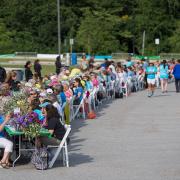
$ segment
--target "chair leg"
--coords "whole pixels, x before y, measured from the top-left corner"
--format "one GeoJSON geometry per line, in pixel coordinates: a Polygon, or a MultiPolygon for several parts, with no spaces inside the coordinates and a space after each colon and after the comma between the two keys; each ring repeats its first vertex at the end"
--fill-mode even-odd
{"type": "Polygon", "coordinates": [[[83,113],[83,117],[85,121],[86,116],[85,118],[85,111],[84,102],[82,105],[83,113]]]}
{"type": "Polygon", "coordinates": [[[93,104],[94,112],[96,110],[95,99],[94,97],[93,99],[93,104]]]}
{"type": "Polygon", "coordinates": [[[65,152],[65,156],[66,162],[65,160],[66,164],[66,167],[69,167],[69,159],[67,147],[67,142],[65,142],[65,150],[64,148],[65,152]]]}
{"type": "Polygon", "coordinates": [[[62,151],[62,156],[63,162],[63,166],[66,166],[66,161],[65,152],[65,148],[63,146],[62,151]]]}

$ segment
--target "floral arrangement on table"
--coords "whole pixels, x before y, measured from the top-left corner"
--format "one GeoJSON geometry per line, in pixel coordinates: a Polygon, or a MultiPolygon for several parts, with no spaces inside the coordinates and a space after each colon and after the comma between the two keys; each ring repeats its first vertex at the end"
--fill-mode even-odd
{"type": "Polygon", "coordinates": [[[28,95],[23,92],[19,93],[16,93],[11,96],[10,100],[5,103],[3,109],[4,114],[11,114],[11,119],[9,123],[9,125],[15,129],[15,130],[19,130],[23,132],[24,132],[25,136],[29,139],[36,137],[40,135],[41,123],[38,118],[38,114],[32,111],[28,102],[28,95]]]}
{"type": "Polygon", "coordinates": [[[3,113],[6,114],[14,113],[14,111],[17,107],[18,109],[19,107],[21,114],[25,114],[29,111],[30,107],[28,102],[28,98],[26,94],[22,93],[16,93],[12,94],[11,98],[5,103],[3,109],[3,113]]]}
{"type": "Polygon", "coordinates": [[[33,112],[29,112],[25,115],[19,115],[21,116],[17,115],[19,114],[15,115],[16,122],[18,125],[19,129],[21,129],[24,133],[26,137],[30,139],[33,138],[34,138],[40,135],[41,125],[42,127],[42,120],[41,122],[38,118],[38,114],[32,111],[33,112]]]}

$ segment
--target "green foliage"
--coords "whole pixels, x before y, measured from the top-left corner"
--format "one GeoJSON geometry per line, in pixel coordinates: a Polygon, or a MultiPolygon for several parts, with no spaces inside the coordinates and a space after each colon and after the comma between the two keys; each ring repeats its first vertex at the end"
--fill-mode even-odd
{"type": "Polygon", "coordinates": [[[13,32],[9,32],[6,27],[4,23],[0,21],[0,53],[9,52],[11,52],[11,50],[13,46],[12,43],[13,45],[13,38],[12,40],[13,32]]]}
{"type": "Polygon", "coordinates": [[[77,43],[82,51],[87,52],[90,54],[95,53],[105,54],[114,52],[115,51],[119,48],[119,43],[114,34],[114,28],[116,24],[115,19],[111,15],[104,13],[105,12],[100,13],[97,11],[91,12],[90,10],[86,10],[85,12],[85,16],[81,23],[81,24],[78,30],[77,36],[76,38],[78,42],[77,43]],[[111,34],[108,33],[111,32],[111,34]]]}
{"type": "Polygon", "coordinates": [[[172,35],[169,39],[168,37],[169,45],[172,47],[174,47],[174,49],[172,49],[172,52],[179,52],[180,50],[180,21],[177,21],[176,28],[176,29],[173,33],[173,37],[172,35]]]}
{"type": "MultiPolygon", "coordinates": [[[[165,52],[179,52],[179,24],[180,0],[133,0],[67,0],[60,0],[61,4],[61,36],[63,52],[70,51],[69,38],[75,38],[75,44],[73,49],[78,52],[83,52],[101,54],[108,54],[112,52],[127,51],[132,52],[134,48],[141,53],[142,41],[142,34],[145,29],[146,32],[146,48],[145,50],[147,54],[154,54],[156,51],[156,47],[154,43],[154,38],[160,38],[160,51],[165,52]]],[[[57,1],[47,0],[0,0],[0,53],[11,53],[17,51],[32,51],[44,53],[57,53],[57,1]]]]}

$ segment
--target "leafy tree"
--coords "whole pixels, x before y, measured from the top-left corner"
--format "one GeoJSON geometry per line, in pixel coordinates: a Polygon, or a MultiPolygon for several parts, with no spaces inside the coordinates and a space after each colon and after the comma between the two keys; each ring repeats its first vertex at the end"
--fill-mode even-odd
{"type": "MultiPolygon", "coordinates": [[[[156,47],[154,43],[155,38],[160,38],[160,51],[165,52],[179,52],[179,38],[180,0],[133,0],[60,0],[61,4],[61,36],[63,52],[69,51],[69,38],[75,38],[75,43],[74,48],[77,52],[84,51],[91,53],[106,54],[123,51],[128,52],[141,52],[142,42],[142,34],[145,29],[146,33],[146,54],[156,54],[156,47]]],[[[0,28],[1,32],[0,37],[0,53],[6,53],[18,51],[32,51],[48,53],[57,53],[57,1],[47,0],[1,0],[0,3],[0,28]]]]}

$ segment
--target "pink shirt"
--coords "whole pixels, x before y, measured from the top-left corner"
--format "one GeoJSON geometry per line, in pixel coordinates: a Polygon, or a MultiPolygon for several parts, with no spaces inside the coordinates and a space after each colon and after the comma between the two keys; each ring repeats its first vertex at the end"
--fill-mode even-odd
{"type": "Polygon", "coordinates": [[[71,98],[73,94],[71,90],[70,89],[65,92],[65,97],[66,95],[67,99],[70,99],[71,98]]]}
{"type": "Polygon", "coordinates": [[[93,79],[92,82],[94,87],[98,87],[99,83],[97,79],[93,79]]]}

